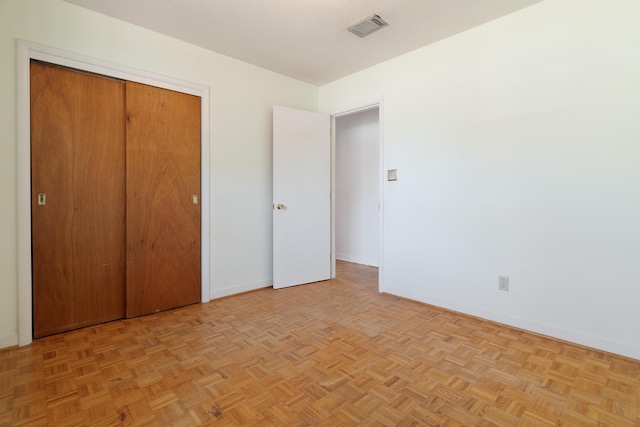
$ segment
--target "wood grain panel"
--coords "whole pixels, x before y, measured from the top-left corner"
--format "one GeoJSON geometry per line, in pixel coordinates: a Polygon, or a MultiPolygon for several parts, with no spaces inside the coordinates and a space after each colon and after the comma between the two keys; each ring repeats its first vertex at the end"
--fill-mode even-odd
{"type": "Polygon", "coordinates": [[[40,63],[31,62],[31,130],[33,305],[34,338],[119,318],[124,317],[125,253],[124,228],[125,224],[124,161],[125,126],[123,118],[125,113],[125,87],[123,82],[40,63]],[[46,206],[38,205],[38,194],[46,194],[46,206]]]}
{"type": "Polygon", "coordinates": [[[126,168],[127,208],[126,220],[127,262],[127,318],[199,302],[201,286],[200,247],[200,98],[194,96],[137,83],[127,82],[126,98],[127,116],[126,168]],[[198,199],[198,204],[193,203],[194,194],[198,199]]]}

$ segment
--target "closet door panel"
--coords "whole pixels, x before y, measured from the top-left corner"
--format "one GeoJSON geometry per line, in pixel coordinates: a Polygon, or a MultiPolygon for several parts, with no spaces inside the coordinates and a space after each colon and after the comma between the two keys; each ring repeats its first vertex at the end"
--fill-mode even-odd
{"type": "Polygon", "coordinates": [[[127,276],[127,318],[199,302],[201,293],[200,232],[200,98],[194,96],[137,83],[126,82],[126,177],[127,211],[126,216],[127,276]]]}
{"type": "Polygon", "coordinates": [[[125,87],[123,82],[40,63],[31,62],[31,132],[33,311],[34,338],[124,317],[125,309],[125,122],[125,87]]]}

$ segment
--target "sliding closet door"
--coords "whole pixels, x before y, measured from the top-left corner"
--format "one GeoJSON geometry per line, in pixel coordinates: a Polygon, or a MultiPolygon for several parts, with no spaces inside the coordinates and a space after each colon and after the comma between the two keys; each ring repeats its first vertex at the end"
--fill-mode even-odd
{"type": "Polygon", "coordinates": [[[127,303],[126,316],[132,317],[198,302],[201,291],[200,236],[200,98],[194,96],[136,83],[126,82],[126,191],[127,303]]]}
{"type": "Polygon", "coordinates": [[[34,338],[123,317],[125,308],[125,166],[124,162],[125,148],[125,84],[120,81],[35,62],[31,66],[31,130],[33,313],[34,338]]]}

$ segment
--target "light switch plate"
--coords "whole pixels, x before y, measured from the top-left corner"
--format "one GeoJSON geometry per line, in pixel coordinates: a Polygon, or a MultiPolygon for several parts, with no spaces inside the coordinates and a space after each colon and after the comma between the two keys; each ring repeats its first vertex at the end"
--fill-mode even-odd
{"type": "Polygon", "coordinates": [[[391,169],[389,170],[388,171],[388,181],[397,181],[397,169],[391,169]]]}

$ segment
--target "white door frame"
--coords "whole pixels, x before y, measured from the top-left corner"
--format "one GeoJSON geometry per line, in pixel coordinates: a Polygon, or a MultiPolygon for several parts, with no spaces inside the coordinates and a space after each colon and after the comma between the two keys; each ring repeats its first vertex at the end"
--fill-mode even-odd
{"type": "Polygon", "coordinates": [[[210,298],[209,280],[210,272],[210,239],[209,154],[209,87],[164,76],[122,65],[22,40],[17,40],[17,180],[18,240],[17,244],[18,272],[18,345],[23,346],[32,343],[32,277],[31,232],[30,119],[30,60],[35,59],[63,66],[176,91],[201,97],[201,273],[201,302],[207,302],[210,298]]]}
{"type": "Polygon", "coordinates": [[[378,290],[380,293],[384,292],[383,273],[383,260],[384,236],[383,229],[384,223],[383,219],[384,207],[384,171],[383,116],[383,98],[381,97],[365,101],[328,112],[331,117],[331,277],[336,278],[335,228],[335,163],[336,141],[336,120],[337,118],[377,108],[379,113],[378,117],[379,127],[378,133],[379,137],[378,147],[379,151],[378,197],[379,219],[379,255],[378,278],[378,290]]]}

